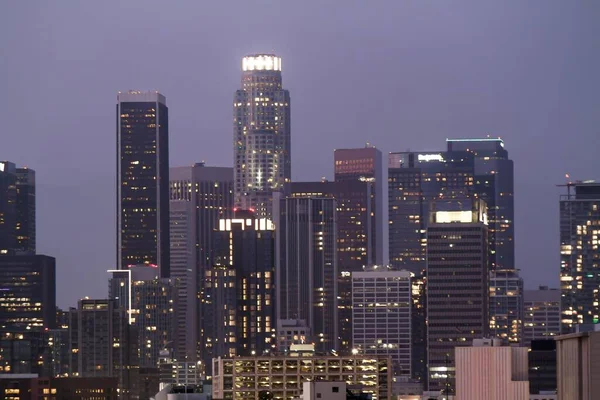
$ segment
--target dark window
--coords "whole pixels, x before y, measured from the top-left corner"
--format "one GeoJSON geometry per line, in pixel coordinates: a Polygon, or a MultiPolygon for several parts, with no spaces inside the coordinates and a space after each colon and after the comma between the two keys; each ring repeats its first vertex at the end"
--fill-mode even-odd
{"type": "Polygon", "coordinates": [[[333,387],[332,388],[332,392],[334,393],[338,393],[339,391],[339,387],[335,386],[333,387]]]}

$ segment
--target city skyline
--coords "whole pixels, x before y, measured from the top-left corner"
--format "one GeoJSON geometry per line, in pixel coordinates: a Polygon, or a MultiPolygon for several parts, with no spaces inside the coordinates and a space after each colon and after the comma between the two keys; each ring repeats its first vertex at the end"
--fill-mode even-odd
{"type": "MultiPolygon", "coordinates": [[[[477,55],[493,55],[480,47],[489,43],[473,37],[473,44],[456,43],[462,37],[452,36],[445,43],[439,31],[396,52],[388,57],[385,46],[369,49],[370,38],[355,45],[370,61],[365,64],[345,46],[326,42],[322,49],[307,49],[305,44],[316,41],[318,33],[311,33],[304,43],[295,38],[304,29],[289,15],[294,33],[278,38],[269,37],[280,25],[259,31],[255,39],[224,38],[225,51],[208,47],[212,66],[169,49],[167,54],[186,61],[175,76],[156,74],[158,68],[167,68],[163,60],[156,66],[125,63],[124,74],[114,75],[112,67],[102,62],[103,71],[85,63],[104,55],[103,41],[92,35],[89,48],[70,38],[61,44],[66,31],[57,26],[48,25],[56,56],[43,52],[34,57],[6,42],[7,63],[0,71],[13,77],[7,91],[16,95],[15,102],[2,101],[0,116],[16,135],[7,135],[0,158],[36,169],[38,190],[38,252],[57,256],[58,306],[65,307],[86,295],[96,298],[106,296],[106,285],[96,283],[106,279],[106,269],[114,268],[114,107],[114,95],[119,89],[158,89],[168,97],[171,114],[171,167],[207,160],[207,165],[231,166],[231,94],[238,84],[241,57],[254,51],[274,52],[284,60],[286,85],[294,97],[293,127],[294,135],[293,181],[309,181],[332,176],[333,149],[360,147],[368,140],[385,154],[394,151],[443,151],[445,138],[502,136],[515,163],[515,220],[524,221],[516,224],[516,264],[529,289],[541,284],[557,287],[559,259],[558,243],[558,191],[553,185],[564,182],[564,174],[569,172],[574,179],[592,179],[598,165],[591,144],[599,118],[592,112],[597,84],[592,75],[600,60],[586,55],[594,45],[589,39],[599,28],[590,26],[592,12],[584,7],[563,8],[555,5],[544,10],[521,4],[493,21],[483,18],[496,8],[464,10],[468,22],[460,34],[474,34],[488,22],[490,47],[512,61],[500,63],[474,81],[464,79],[500,60],[482,61],[477,55]],[[344,87],[349,79],[374,68],[378,73],[369,75],[375,88],[385,82],[401,93],[383,99],[381,107],[366,100],[376,92],[368,88],[363,100],[350,96],[344,87]],[[523,20],[516,20],[516,31],[542,44],[541,54],[529,55],[520,52],[514,37],[505,44],[498,35],[500,27],[518,13],[523,10],[523,20]],[[452,45],[469,55],[460,60],[444,59],[452,74],[433,66],[431,57],[416,50],[419,44],[428,51],[443,51],[434,41],[452,45]],[[35,87],[42,100],[59,90],[69,96],[59,97],[36,115],[25,113],[17,107],[35,87]],[[83,65],[69,77],[60,74],[64,59],[83,65]],[[590,62],[583,65],[562,59],[568,53],[570,58],[590,57],[590,62]],[[333,86],[321,99],[312,94],[315,88],[333,86]],[[218,87],[202,81],[212,73],[218,73],[218,87]],[[446,105],[455,93],[465,93],[458,105],[446,105]],[[550,44],[562,64],[557,67],[546,48],[550,44]],[[398,77],[388,64],[403,65],[402,74],[398,77]],[[20,68],[21,62],[45,66],[45,72],[37,67],[20,68]],[[86,93],[93,93],[76,104],[69,100],[86,93]],[[209,103],[198,96],[196,87],[202,88],[209,103]],[[569,24],[557,27],[551,22],[565,19],[569,24]],[[404,59],[416,55],[426,56],[415,62],[404,59]],[[554,35],[565,35],[572,40],[553,40],[554,35]],[[532,12],[539,18],[527,29],[532,12]],[[427,84],[428,78],[441,74],[437,81],[427,84]],[[409,76],[424,65],[425,73],[409,76]],[[61,149],[55,142],[67,142],[71,145],[61,149]],[[493,78],[501,80],[497,85],[488,84],[493,78]],[[568,132],[569,140],[557,145],[568,132]],[[365,110],[378,118],[361,115],[365,110]],[[186,79],[194,76],[192,83],[187,86],[186,79]],[[64,80],[52,84],[55,76],[64,80]],[[36,74],[30,83],[24,79],[36,74]],[[86,149],[76,152],[65,148],[86,149]]],[[[351,37],[352,20],[366,18],[382,10],[376,7],[363,18],[351,7],[341,14],[338,27],[345,37],[351,37]]],[[[29,25],[16,26],[27,14],[17,8],[0,13],[9,19],[2,28],[15,34],[29,25]]],[[[395,28],[400,36],[407,29],[426,34],[414,23],[396,29],[388,17],[382,17],[381,25],[373,31],[376,38],[395,28]]],[[[51,19],[61,12],[61,5],[32,14],[31,24],[51,19]]],[[[429,17],[434,22],[448,15],[451,28],[466,20],[444,8],[429,17]]],[[[39,36],[24,36],[25,48],[37,52],[39,36]]],[[[428,10],[425,5],[411,5],[405,10],[409,17],[428,10]]],[[[169,23],[183,11],[176,8],[165,17],[169,23]]],[[[81,6],[71,10],[72,16],[92,9],[81,6]]],[[[106,50],[109,59],[120,59],[121,53],[106,50]]],[[[69,21],[66,28],[76,28],[80,22],[69,21]]],[[[169,32],[159,45],[166,49],[169,32]]],[[[151,30],[152,17],[143,28],[151,30]]]]}

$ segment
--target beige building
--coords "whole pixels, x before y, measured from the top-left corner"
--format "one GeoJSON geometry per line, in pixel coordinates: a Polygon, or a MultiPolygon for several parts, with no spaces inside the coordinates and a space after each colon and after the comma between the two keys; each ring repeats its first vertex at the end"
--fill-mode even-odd
{"type": "Polygon", "coordinates": [[[323,381],[342,382],[358,388],[364,393],[371,394],[373,400],[391,400],[391,359],[387,357],[375,357],[360,355],[346,356],[316,355],[302,352],[295,356],[246,357],[222,358],[213,359],[213,398],[226,400],[241,399],[246,400],[253,399],[258,400],[261,393],[271,392],[274,399],[293,400],[302,394],[304,382],[315,381],[319,382],[323,381]]]}
{"type": "Polygon", "coordinates": [[[456,347],[456,400],[529,400],[528,363],[528,349],[523,347],[514,347],[502,346],[500,339],[475,339],[472,347],[456,347]]]}
{"type": "Polygon", "coordinates": [[[556,337],[557,345],[557,374],[558,396],[559,400],[594,400],[600,398],[600,324],[596,324],[593,331],[573,333],[556,337]]]}

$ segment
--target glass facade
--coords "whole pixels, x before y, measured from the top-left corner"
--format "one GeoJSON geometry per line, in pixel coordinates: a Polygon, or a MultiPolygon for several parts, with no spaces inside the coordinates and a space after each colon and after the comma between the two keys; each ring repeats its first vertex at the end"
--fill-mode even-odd
{"type": "Polygon", "coordinates": [[[117,229],[118,247],[117,261],[118,269],[125,269],[132,266],[158,266],[162,277],[169,277],[169,193],[168,110],[164,96],[156,92],[129,92],[119,93],[117,108],[117,229]]]}
{"type": "Polygon", "coordinates": [[[374,181],[345,180],[334,182],[292,182],[291,187],[291,197],[298,197],[314,196],[335,198],[337,210],[337,259],[338,281],[338,311],[339,325],[338,330],[341,354],[350,354],[352,347],[352,322],[351,273],[362,271],[372,257],[372,249],[369,239],[373,229],[372,225],[374,221],[371,208],[374,191],[374,181]]]}
{"type": "Polygon", "coordinates": [[[314,336],[307,340],[316,344],[317,351],[338,350],[338,318],[337,301],[338,297],[337,286],[336,200],[332,198],[304,197],[292,197],[276,200],[275,209],[275,225],[277,229],[277,253],[276,283],[277,318],[285,320],[304,320],[314,336]]]}
{"type": "Polygon", "coordinates": [[[254,209],[257,217],[264,218],[272,218],[272,192],[282,191],[291,178],[291,141],[290,92],[282,88],[281,59],[273,55],[254,55],[244,57],[241,88],[235,92],[233,107],[233,146],[234,152],[235,206],[244,209],[254,209]],[[255,68],[254,60],[264,60],[271,60],[268,65],[260,63],[261,68],[255,68]]]}
{"type": "Polygon", "coordinates": [[[271,221],[263,218],[256,218],[253,213],[246,210],[237,210],[234,218],[219,220],[219,231],[215,232],[214,267],[206,271],[206,285],[202,308],[205,324],[203,338],[204,360],[207,366],[211,364],[212,357],[226,356],[235,348],[235,355],[261,355],[276,350],[275,287],[275,231],[271,221]]]}
{"type": "Polygon", "coordinates": [[[597,270],[600,266],[600,183],[568,183],[567,188],[567,194],[560,196],[560,248],[561,314],[561,330],[562,334],[574,332],[576,324],[596,324],[600,322],[600,275],[597,270]]]}

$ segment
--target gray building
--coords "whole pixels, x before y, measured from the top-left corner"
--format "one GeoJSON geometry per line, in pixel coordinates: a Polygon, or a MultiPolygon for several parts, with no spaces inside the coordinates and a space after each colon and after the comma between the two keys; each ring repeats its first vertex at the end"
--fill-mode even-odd
{"type": "Polygon", "coordinates": [[[48,345],[48,330],[53,329],[56,323],[56,267],[54,258],[42,255],[0,255],[0,333],[0,371],[15,373],[37,373],[41,375],[45,373],[46,350],[48,345]]]}
{"type": "Polygon", "coordinates": [[[485,138],[481,139],[447,139],[447,151],[466,151],[472,153],[474,157],[475,186],[478,194],[486,203],[488,207],[488,219],[490,251],[490,265],[492,270],[509,270],[516,269],[514,243],[514,170],[513,161],[509,157],[503,140],[499,138],[485,138]]]}
{"type": "Polygon", "coordinates": [[[600,265],[599,256],[600,214],[600,184],[591,181],[571,183],[566,184],[567,193],[560,196],[560,245],[561,317],[561,333],[573,332],[576,324],[594,324],[600,322],[600,294],[598,289],[600,285],[600,275],[596,272],[600,265]]]}
{"type": "Polygon", "coordinates": [[[524,316],[523,295],[523,280],[519,275],[518,271],[513,269],[506,270],[496,270],[490,272],[490,297],[489,301],[490,313],[490,336],[500,338],[504,343],[517,345],[521,343],[523,339],[523,320],[524,316]]]}
{"type": "Polygon", "coordinates": [[[125,93],[119,92],[117,101],[117,269],[126,269],[133,266],[159,267],[160,277],[169,277],[169,184],[168,111],[165,97],[157,92],[130,91],[125,93]]]}
{"type": "Polygon", "coordinates": [[[341,354],[350,354],[352,346],[352,305],[351,290],[352,286],[351,277],[352,272],[360,272],[370,259],[374,258],[370,237],[373,233],[374,214],[371,208],[375,190],[374,181],[366,180],[351,179],[332,182],[325,181],[319,182],[292,182],[290,197],[326,197],[335,198],[337,205],[337,259],[338,281],[338,308],[340,347],[341,354]]]}
{"type": "Polygon", "coordinates": [[[334,154],[334,177],[336,182],[345,181],[361,181],[374,183],[370,201],[371,232],[368,237],[369,247],[372,249],[367,258],[367,265],[387,265],[387,235],[388,231],[387,216],[387,211],[384,207],[384,196],[387,191],[387,185],[385,181],[381,151],[368,144],[364,148],[346,149],[335,149],[334,154]]]}
{"type": "MultiPolygon", "coordinates": [[[[131,323],[139,331],[139,361],[141,367],[156,367],[161,350],[168,349],[178,350],[185,345],[178,342],[181,338],[177,336],[178,289],[179,281],[174,279],[160,278],[158,268],[143,266],[129,268],[131,275],[131,323]]],[[[126,309],[129,307],[129,279],[121,273],[115,273],[109,283],[109,297],[115,300],[118,307],[126,309]]]]}
{"type": "Polygon", "coordinates": [[[410,271],[391,271],[384,268],[372,268],[364,272],[352,272],[352,292],[353,348],[362,354],[371,355],[391,358],[394,376],[411,375],[411,286],[410,271]]]}
{"type": "Polygon", "coordinates": [[[545,286],[541,286],[536,290],[524,290],[524,345],[529,346],[533,340],[551,339],[560,333],[560,313],[561,293],[559,289],[550,289],[545,286]]]}
{"type": "Polygon", "coordinates": [[[69,309],[69,352],[71,356],[69,376],[88,378],[99,377],[119,377],[119,388],[127,394],[131,389],[135,379],[134,371],[138,365],[138,341],[137,330],[129,324],[126,308],[120,308],[114,300],[97,299],[83,299],[78,302],[78,307],[69,309]]]}
{"type": "Polygon", "coordinates": [[[489,286],[488,239],[486,209],[485,203],[481,200],[464,199],[460,201],[440,201],[433,203],[430,222],[427,229],[427,306],[428,320],[427,331],[429,376],[428,381],[429,390],[443,390],[447,394],[454,394],[454,359],[454,349],[458,346],[470,346],[473,340],[487,335],[489,330],[489,286]]]}
{"type": "Polygon", "coordinates": [[[0,254],[13,254],[32,255],[36,253],[36,232],[35,171],[26,167],[19,168],[13,163],[6,161],[0,161],[0,254]]]}
{"type": "Polygon", "coordinates": [[[282,198],[276,194],[274,201],[274,221],[276,228],[276,268],[275,272],[276,286],[276,314],[278,319],[287,320],[304,320],[313,336],[310,341],[315,343],[317,351],[323,352],[339,349],[338,341],[337,278],[337,242],[336,199],[321,197],[296,197],[282,198]]]}
{"type": "Polygon", "coordinates": [[[185,343],[185,347],[176,351],[180,358],[184,356],[189,360],[197,360],[201,351],[200,336],[204,326],[200,306],[203,295],[205,271],[210,268],[210,262],[214,241],[214,231],[218,229],[218,221],[231,215],[233,211],[233,169],[226,167],[214,167],[206,166],[201,162],[192,166],[170,168],[170,197],[171,277],[178,280],[180,284],[179,291],[178,331],[179,343],[185,343]]]}
{"type": "Polygon", "coordinates": [[[291,178],[291,141],[290,96],[289,91],[283,89],[281,58],[271,54],[256,54],[244,57],[242,61],[242,71],[241,88],[235,92],[233,104],[233,144],[235,191],[235,206],[244,209],[253,209],[259,218],[271,218],[272,208],[272,192],[282,191],[291,178]]]}
{"type": "Polygon", "coordinates": [[[253,214],[246,210],[237,210],[233,218],[219,220],[219,231],[215,233],[214,267],[206,271],[206,285],[202,308],[205,319],[203,342],[203,360],[208,367],[214,357],[233,355],[261,355],[276,350],[275,277],[275,234],[272,222],[264,218],[255,218],[253,214]]]}

